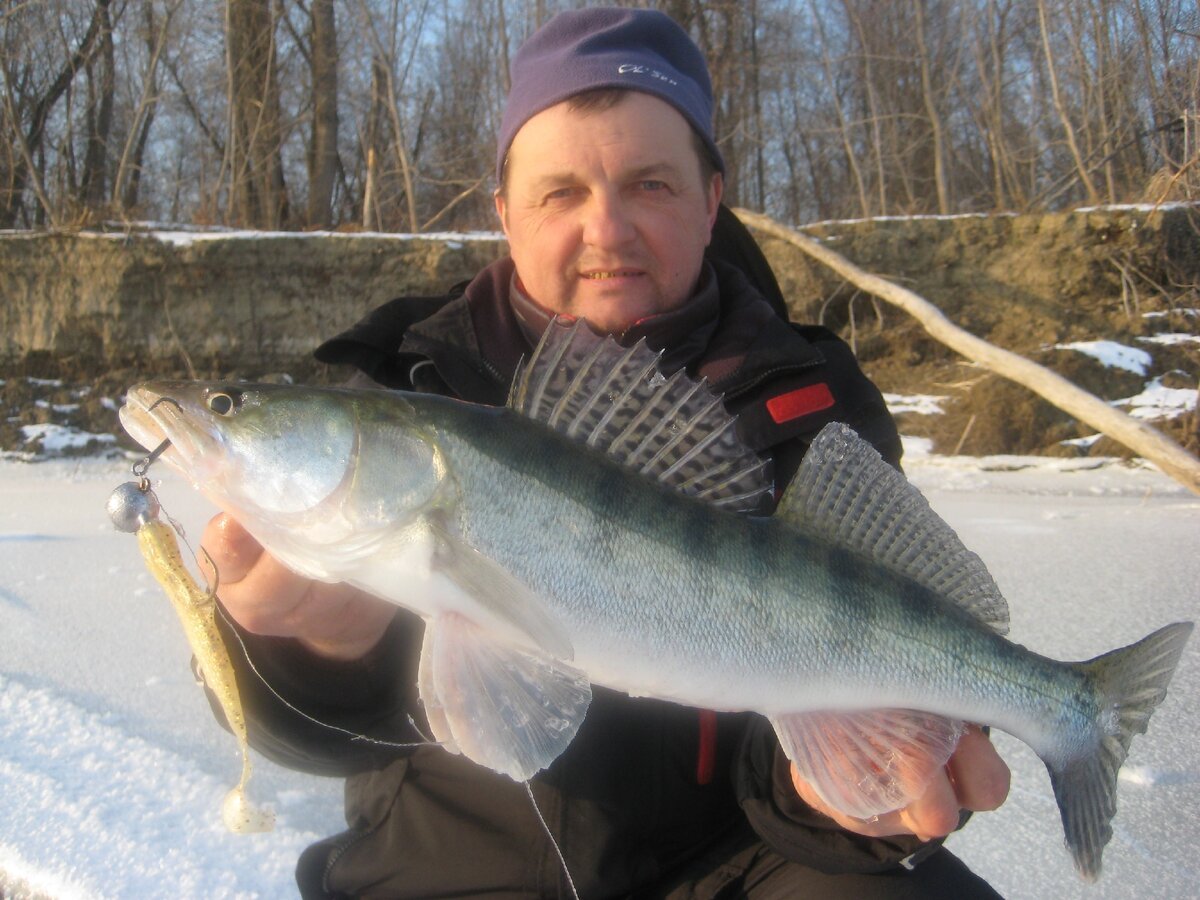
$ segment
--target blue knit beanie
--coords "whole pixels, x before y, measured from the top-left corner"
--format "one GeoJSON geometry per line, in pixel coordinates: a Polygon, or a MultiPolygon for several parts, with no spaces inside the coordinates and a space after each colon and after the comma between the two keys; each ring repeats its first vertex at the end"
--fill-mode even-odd
{"type": "Polygon", "coordinates": [[[683,29],[667,15],[655,10],[604,7],[560,12],[529,38],[516,53],[511,66],[511,87],[499,133],[496,164],[497,183],[501,182],[504,161],[516,133],[533,116],[577,94],[599,88],[624,88],[648,93],[663,100],[679,111],[703,140],[719,170],[724,173],[724,162],[714,142],[712,121],[713,105],[711,82],[703,55],[683,29]]]}

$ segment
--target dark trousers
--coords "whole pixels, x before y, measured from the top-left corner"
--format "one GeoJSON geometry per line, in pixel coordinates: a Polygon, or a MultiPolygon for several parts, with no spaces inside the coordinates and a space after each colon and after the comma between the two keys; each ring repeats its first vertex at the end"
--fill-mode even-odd
{"type": "Polygon", "coordinates": [[[655,900],[802,900],[809,898],[820,900],[996,900],[1002,896],[947,849],[941,848],[911,869],[897,867],[884,873],[831,875],[789,860],[759,842],[723,854],[725,859],[713,859],[720,851],[688,867],[664,892],[654,894],[655,900]]]}

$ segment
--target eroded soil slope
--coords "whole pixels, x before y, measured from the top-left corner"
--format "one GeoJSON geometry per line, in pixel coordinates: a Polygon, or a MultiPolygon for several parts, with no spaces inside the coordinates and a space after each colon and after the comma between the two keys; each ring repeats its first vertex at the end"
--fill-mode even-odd
{"type": "MultiPolygon", "coordinates": [[[[128,385],[151,376],[281,378],[328,383],[345,377],[310,360],[310,348],[393,295],[441,291],[505,251],[495,238],[400,240],[383,236],[207,236],[200,242],[131,232],[123,235],[0,235],[0,404],[0,450],[21,453],[49,449],[53,424],[75,429],[77,450],[66,440],[64,452],[92,452],[108,445],[85,435],[119,435],[114,411],[128,385]]],[[[860,266],[916,290],[962,328],[1055,370],[1089,391],[1114,402],[1151,392],[1195,392],[1200,372],[1200,211],[1195,206],[1159,209],[1121,208],[1048,215],[900,219],[820,224],[805,229],[860,266]],[[1101,341],[1127,348],[1134,364],[1121,368],[1065,344],[1087,347],[1101,341]]],[[[936,452],[1120,455],[1126,451],[1109,441],[1083,442],[1093,431],[1027,391],[964,361],[930,337],[907,315],[857,291],[789,246],[770,239],[762,241],[798,320],[823,322],[851,341],[870,376],[889,394],[935,396],[940,413],[898,412],[903,433],[933,438],[936,452]]],[[[1200,421],[1194,410],[1154,422],[1196,453],[1200,421]]]]}

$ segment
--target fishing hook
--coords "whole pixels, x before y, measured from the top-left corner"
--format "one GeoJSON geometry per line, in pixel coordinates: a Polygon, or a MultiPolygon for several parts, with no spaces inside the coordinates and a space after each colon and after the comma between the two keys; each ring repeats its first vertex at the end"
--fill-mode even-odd
{"type": "MultiPolygon", "coordinates": [[[[171,439],[167,438],[146,456],[135,462],[132,467],[132,472],[139,480],[139,485],[144,492],[149,489],[149,483],[145,475],[149,468],[171,444],[171,439]]],[[[148,413],[153,411],[157,406],[165,402],[173,404],[182,413],[182,408],[178,401],[168,397],[161,397],[146,409],[148,413]]]]}

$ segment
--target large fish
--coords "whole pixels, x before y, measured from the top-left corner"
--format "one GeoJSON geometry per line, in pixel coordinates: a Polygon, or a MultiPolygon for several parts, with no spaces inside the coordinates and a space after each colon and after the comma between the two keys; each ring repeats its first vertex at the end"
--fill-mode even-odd
{"type": "Polygon", "coordinates": [[[1008,608],[985,568],[909,484],[845,426],[826,426],[772,516],[757,514],[771,495],[768,468],[737,439],[735,424],[704,385],[658,373],[655,354],[556,321],[517,376],[506,408],[488,408],[431,395],[243,384],[149,383],[131,389],[120,417],[127,430],[148,448],[170,439],[165,457],[218,506],[238,518],[269,551],[305,577],[353,584],[420,614],[426,622],[418,689],[435,738],[449,749],[520,781],[549,765],[571,741],[587,710],[592,683],[703,708],[756,711],[769,717],[787,754],[827,803],[864,819],[901,807],[917,797],[953,751],[964,721],[991,724],[1029,743],[1048,766],[1072,855],[1081,874],[1094,879],[1111,832],[1117,774],[1132,740],[1161,701],[1193,625],[1179,622],[1089,662],[1059,662],[1005,640],[1008,608]]]}

